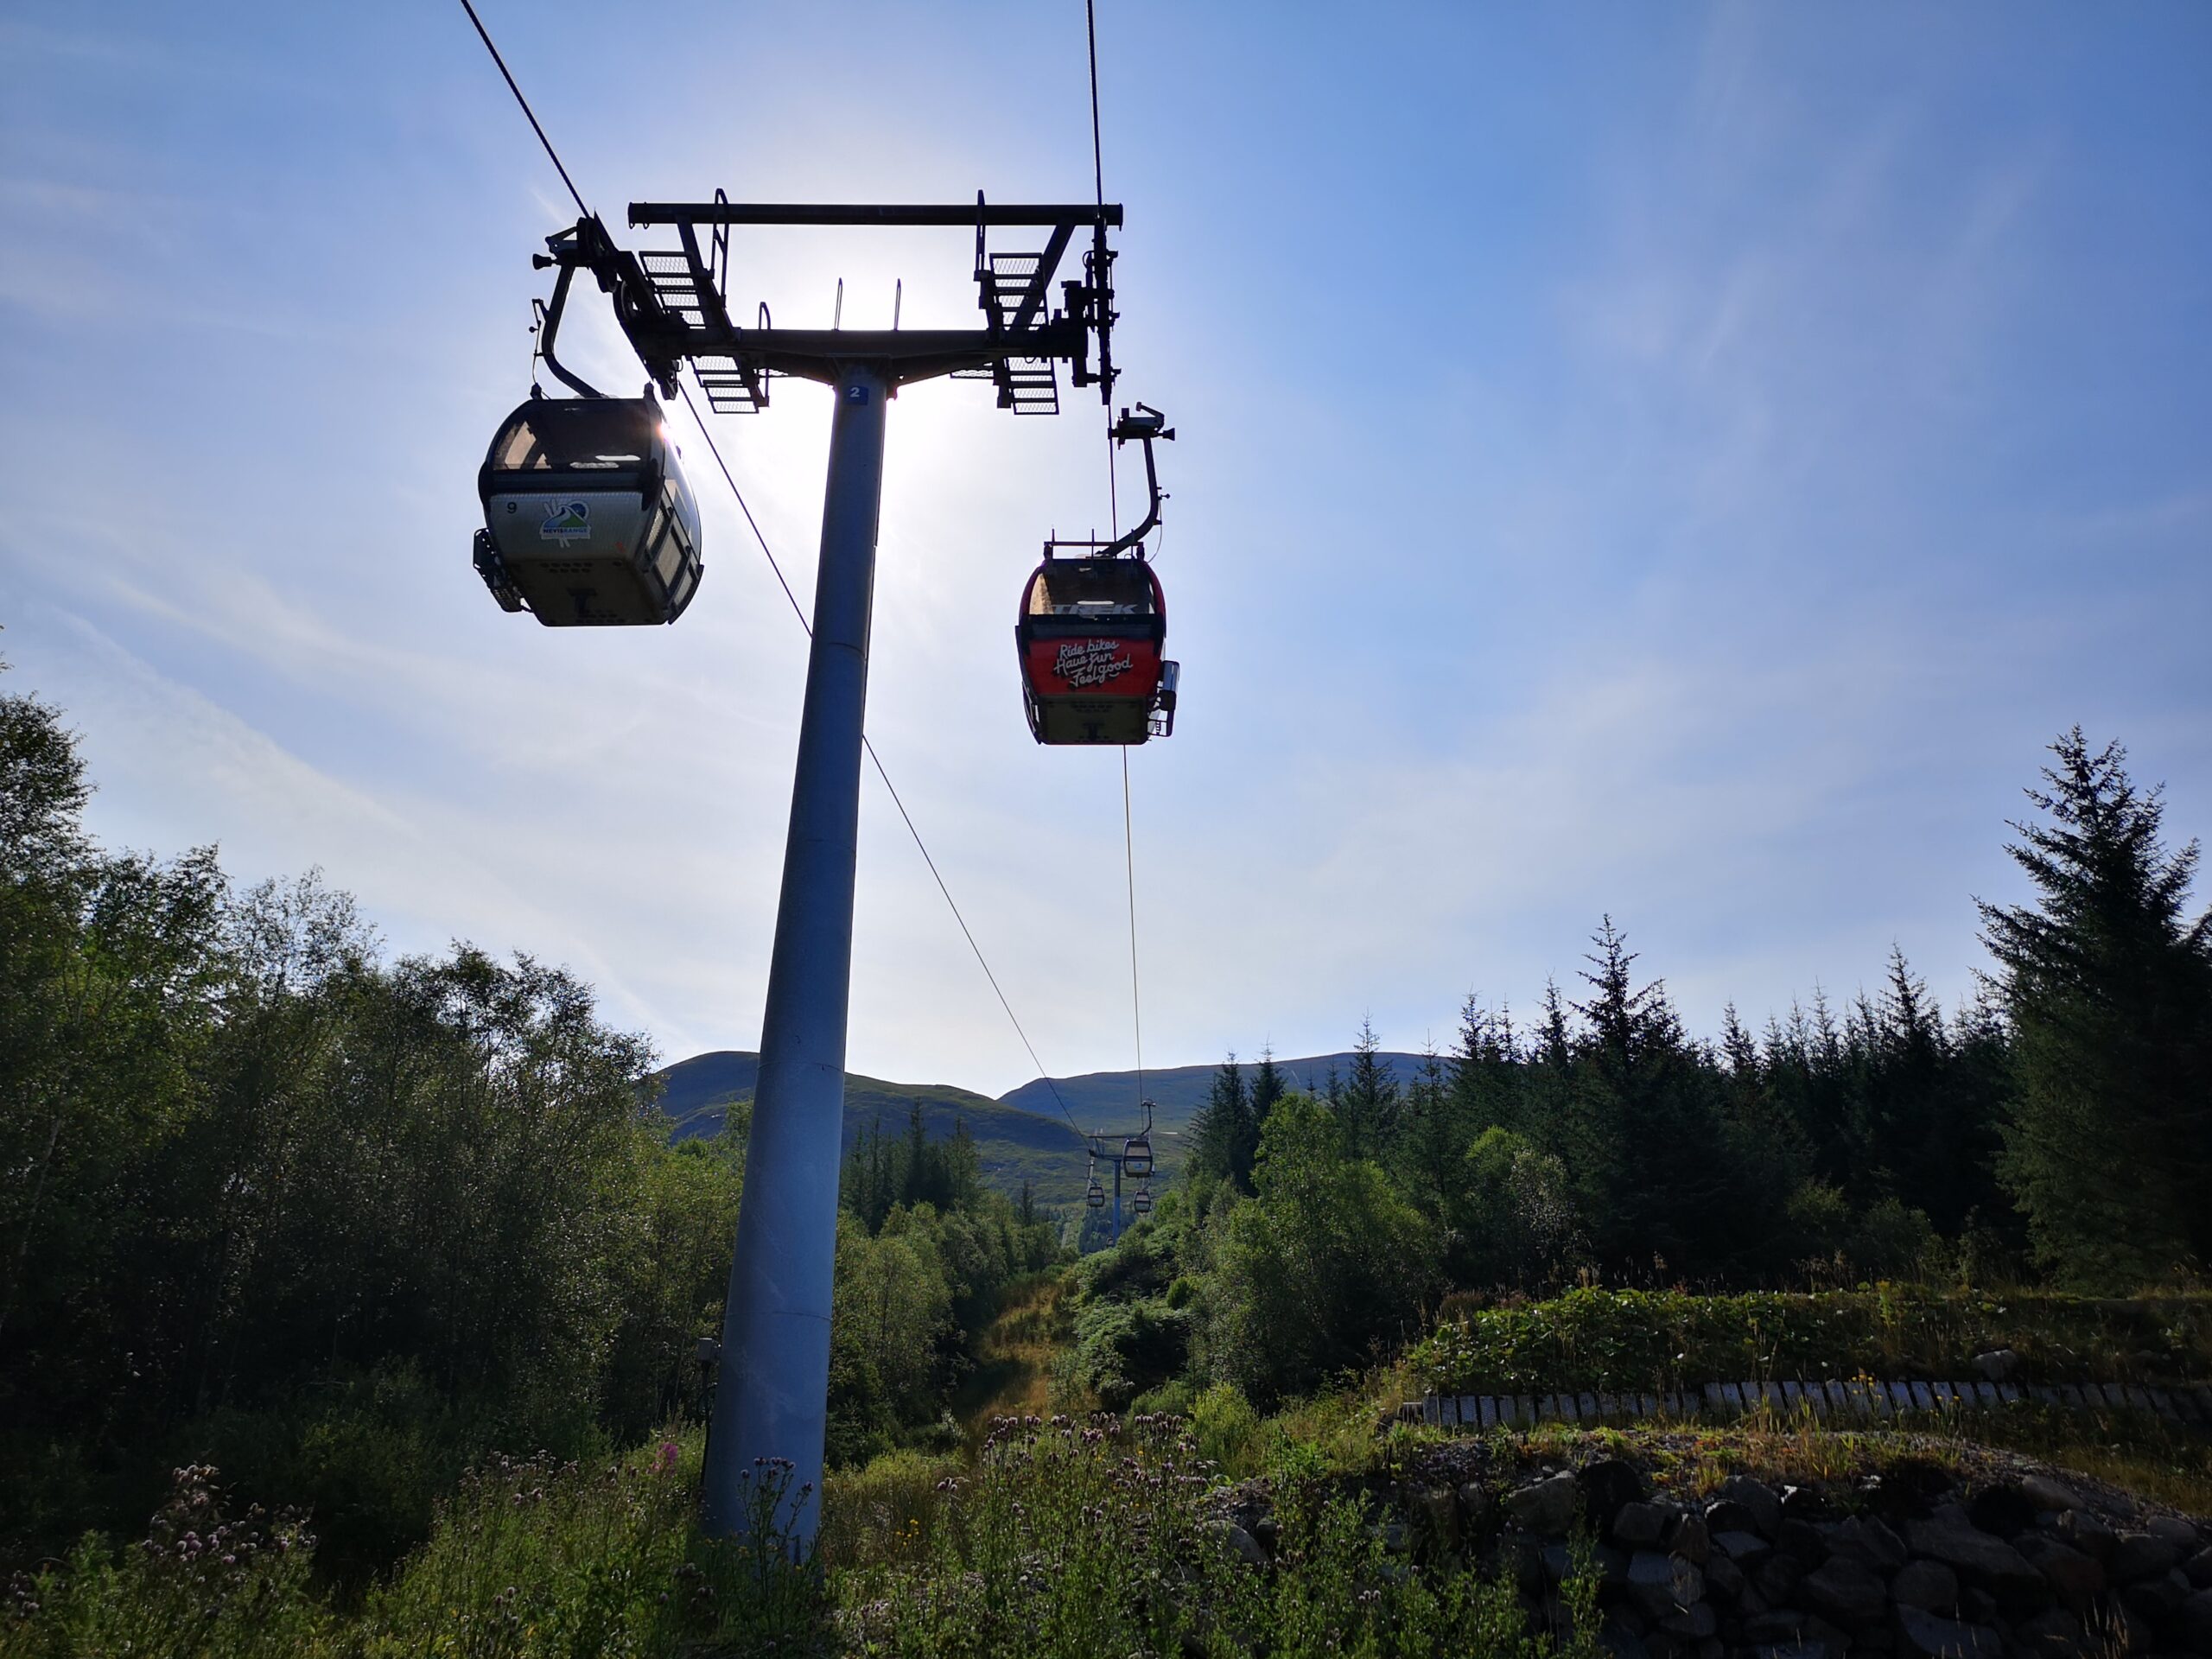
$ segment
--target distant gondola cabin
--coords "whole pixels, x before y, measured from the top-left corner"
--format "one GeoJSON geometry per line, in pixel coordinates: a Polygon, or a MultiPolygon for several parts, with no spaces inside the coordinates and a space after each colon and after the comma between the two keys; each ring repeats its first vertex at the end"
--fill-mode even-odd
{"type": "Polygon", "coordinates": [[[1166,620],[1164,594],[1148,563],[1135,557],[1048,557],[1033,571],[1024,591],[1015,631],[1028,721],[1037,741],[1046,744],[1135,745],[1172,731],[1178,669],[1164,658],[1166,620]]]}
{"type": "Polygon", "coordinates": [[[548,399],[534,396],[504,422],[479,473],[486,528],[476,535],[475,566],[503,609],[529,611],[548,626],[657,625],[675,621],[695,594],[702,574],[699,513],[658,404],[652,397],[548,399]]]}

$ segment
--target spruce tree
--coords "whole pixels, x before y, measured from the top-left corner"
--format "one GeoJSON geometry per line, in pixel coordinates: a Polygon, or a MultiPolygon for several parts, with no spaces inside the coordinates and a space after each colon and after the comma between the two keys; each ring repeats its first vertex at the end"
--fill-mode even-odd
{"type": "Polygon", "coordinates": [[[1232,1051],[1211,1079],[1207,1098],[1191,1121],[1186,1179],[1194,1189],[1226,1179],[1248,1194],[1251,1192],[1252,1165],[1258,1141],[1257,1130],[1241,1066],[1232,1051]]]}
{"type": "Polygon", "coordinates": [[[1356,1159],[1379,1160],[1387,1157],[1396,1132],[1400,1091],[1389,1061],[1379,1058],[1380,1044],[1369,1019],[1363,1017],[1352,1055],[1349,1077],[1338,1090],[1332,1069],[1331,1096],[1343,1118],[1348,1154],[1356,1159]]]}
{"type": "Polygon", "coordinates": [[[2037,890],[2034,906],[1979,906],[2012,1035],[2016,1095],[1999,1173],[2025,1217],[2034,1253],[2064,1282],[2088,1289],[2129,1290],[2212,1257],[2212,915],[2183,916],[2200,849],[2194,841],[2171,852],[2162,843],[2162,791],[2136,790],[2117,742],[2093,751],[2078,726],[2050,746],[2056,763],[2042,769],[2048,788],[2026,791],[2043,818],[2010,825],[2021,839],[2006,849],[2037,890]]]}

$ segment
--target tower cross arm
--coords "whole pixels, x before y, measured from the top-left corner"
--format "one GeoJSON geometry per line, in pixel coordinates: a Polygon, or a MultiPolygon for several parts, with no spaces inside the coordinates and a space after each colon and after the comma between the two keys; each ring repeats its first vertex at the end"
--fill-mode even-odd
{"type": "Polygon", "coordinates": [[[1121,204],[775,204],[726,202],[683,203],[641,201],[628,204],[629,224],[634,227],[671,225],[718,225],[918,227],[1037,226],[1088,226],[1119,228],[1124,220],[1121,204]]]}

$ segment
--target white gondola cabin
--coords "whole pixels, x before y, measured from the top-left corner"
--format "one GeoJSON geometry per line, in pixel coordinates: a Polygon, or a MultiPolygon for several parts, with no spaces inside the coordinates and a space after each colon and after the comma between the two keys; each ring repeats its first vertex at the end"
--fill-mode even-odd
{"type": "Polygon", "coordinates": [[[1015,631],[1028,722],[1037,742],[1052,745],[1135,745],[1173,732],[1179,665],[1163,658],[1166,623],[1164,593],[1149,564],[1137,556],[1052,557],[1048,555],[1025,587],[1015,631]]]}
{"type": "Polygon", "coordinates": [[[1125,1141],[1122,1160],[1123,1173],[1134,1179],[1145,1179],[1153,1173],[1154,1160],[1147,1134],[1130,1137],[1125,1141]]]}
{"type": "Polygon", "coordinates": [[[475,537],[475,567],[504,610],[527,610],[547,626],[664,625],[679,617],[696,593],[702,572],[699,512],[658,403],[652,397],[554,399],[534,396],[504,422],[479,473],[486,527],[475,537]]]}

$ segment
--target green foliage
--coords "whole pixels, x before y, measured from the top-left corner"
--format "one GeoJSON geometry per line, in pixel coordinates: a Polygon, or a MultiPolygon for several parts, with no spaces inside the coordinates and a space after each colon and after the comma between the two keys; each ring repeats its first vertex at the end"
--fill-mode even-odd
{"type": "Polygon", "coordinates": [[[1192,1433],[1201,1457],[1234,1476],[1250,1472],[1249,1456],[1258,1443],[1262,1420],[1243,1393],[1231,1383],[1217,1382],[1195,1396],[1190,1413],[1192,1433]]]}
{"type": "Polygon", "coordinates": [[[1262,1402],[1311,1389],[1338,1371],[1366,1363],[1375,1348],[1405,1339],[1437,1272],[1434,1253],[1419,1213],[1397,1195],[1379,1166],[1350,1155],[1334,1113],[1319,1102],[1293,1094],[1279,1103],[1269,1116],[1255,1169],[1256,1195],[1227,1212],[1214,1253],[1207,1342],[1216,1373],[1262,1402]]]}
{"type": "Polygon", "coordinates": [[[87,1656],[128,1655],[158,1658],[285,1659],[317,1649],[333,1631],[334,1621],[308,1587],[314,1541],[295,1516],[266,1517],[257,1507],[226,1519],[213,1468],[194,1465],[175,1471],[174,1491],[138,1547],[112,1555],[97,1537],[86,1537],[62,1564],[16,1581],[8,1609],[0,1614],[0,1655],[8,1659],[84,1659],[87,1656]]]}
{"type": "Polygon", "coordinates": [[[2195,842],[2170,853],[2161,842],[2163,802],[2134,789],[2117,743],[2093,753],[2078,727],[2052,746],[2058,764],[2044,771],[2049,791],[2028,792],[2047,821],[2013,826],[2022,839],[2008,849],[2037,888],[2036,907],[1982,906],[1986,944],[1999,963],[2019,1092],[2002,1164],[2005,1180],[2027,1219],[2036,1255],[2065,1283],[2088,1290],[2124,1290],[2212,1261],[2212,911],[2188,922],[2183,912],[2199,851],[2195,842]]]}
{"type": "Polygon", "coordinates": [[[1092,1300],[1076,1314],[1074,1381],[1109,1410],[1125,1409],[1141,1395],[1176,1376],[1189,1361],[1196,1319],[1192,1310],[1174,1308],[1162,1297],[1133,1301],[1092,1300]]]}
{"type": "Polygon", "coordinates": [[[1861,1373],[1954,1379],[1974,1376],[1973,1356],[2008,1346],[2020,1357],[2023,1376],[2039,1381],[2173,1380],[2212,1377],[2212,1297],[2098,1301],[2050,1294],[1938,1295],[1920,1287],[1888,1286],[1854,1293],[1698,1296],[1675,1293],[1579,1290],[1547,1302],[1471,1311],[1444,1323],[1408,1356],[1418,1375],[1441,1392],[1660,1390],[1723,1380],[1848,1378],[1861,1373]]]}

